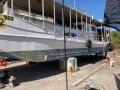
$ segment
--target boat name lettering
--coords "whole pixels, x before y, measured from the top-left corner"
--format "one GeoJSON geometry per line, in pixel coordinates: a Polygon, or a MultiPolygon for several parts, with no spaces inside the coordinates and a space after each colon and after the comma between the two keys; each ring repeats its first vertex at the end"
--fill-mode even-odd
{"type": "Polygon", "coordinates": [[[77,33],[71,32],[66,32],[65,35],[66,36],[76,37],[77,35],[77,33]]]}

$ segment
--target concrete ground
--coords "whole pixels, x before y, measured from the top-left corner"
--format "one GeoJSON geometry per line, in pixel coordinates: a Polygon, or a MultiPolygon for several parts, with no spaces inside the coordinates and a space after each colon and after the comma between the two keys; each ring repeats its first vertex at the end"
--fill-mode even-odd
{"type": "Polygon", "coordinates": [[[73,90],[86,90],[88,89],[84,89],[86,85],[92,84],[91,83],[92,80],[94,87],[98,88],[96,87],[101,88],[98,90],[120,90],[120,77],[118,75],[120,72],[120,68],[119,70],[120,66],[120,62],[119,64],[118,62],[116,67],[109,68],[106,66],[105,66],[97,72],[91,76],[86,80],[83,82],[79,84],[78,83],[78,87],[77,85],[73,90]]]}
{"type": "MultiPolygon", "coordinates": [[[[54,62],[40,63],[38,64],[24,65],[8,69],[9,75],[14,75],[17,79],[18,86],[14,87],[15,88],[6,87],[1,90],[66,90],[66,85],[65,80],[66,82],[65,73],[64,71],[59,69],[59,65],[57,61],[54,62]]],[[[78,80],[81,79],[87,75],[88,75],[98,67],[105,63],[107,61],[103,60],[100,59],[103,59],[99,57],[97,58],[91,57],[87,58],[83,57],[79,57],[81,58],[78,58],[79,65],[79,69],[77,72],[73,73],[68,72],[68,84],[69,90],[88,90],[84,88],[85,86],[90,84],[95,86],[93,87],[97,87],[96,86],[102,90],[120,90],[120,80],[117,74],[120,73],[120,63],[118,62],[117,61],[117,66],[115,67],[108,68],[107,65],[103,67],[98,71],[86,80],[81,83],[80,83],[75,87],[71,86],[78,80]],[[90,83],[94,82],[93,83],[93,84],[90,83]]]]}

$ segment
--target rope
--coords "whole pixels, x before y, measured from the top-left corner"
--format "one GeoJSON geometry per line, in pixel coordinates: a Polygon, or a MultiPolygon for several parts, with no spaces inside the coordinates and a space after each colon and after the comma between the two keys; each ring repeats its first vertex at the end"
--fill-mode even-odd
{"type": "Polygon", "coordinates": [[[64,56],[65,61],[65,65],[66,71],[65,75],[66,77],[66,90],[68,90],[68,78],[67,67],[67,63],[66,50],[66,43],[65,30],[65,20],[64,15],[65,17],[64,9],[65,11],[64,4],[64,0],[62,0],[63,6],[62,5],[63,11],[63,21],[64,33],[64,50],[65,58],[64,56]]]}

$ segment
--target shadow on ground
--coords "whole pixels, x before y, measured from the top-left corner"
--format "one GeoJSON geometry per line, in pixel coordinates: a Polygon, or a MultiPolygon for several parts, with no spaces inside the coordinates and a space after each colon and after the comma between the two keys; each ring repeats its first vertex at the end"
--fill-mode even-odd
{"type": "Polygon", "coordinates": [[[118,90],[120,90],[120,79],[115,73],[114,75],[116,82],[116,83],[118,90]]]}
{"type": "Polygon", "coordinates": [[[9,75],[12,75],[16,77],[17,79],[17,83],[20,83],[32,81],[42,79],[56,75],[57,75],[64,72],[65,71],[59,70],[59,67],[57,66],[59,66],[57,61],[55,62],[51,62],[41,63],[37,63],[36,65],[36,63],[28,65],[26,65],[22,66],[9,69],[8,68],[9,75]]]}
{"type": "MultiPolygon", "coordinates": [[[[51,62],[37,63],[37,64],[35,63],[33,64],[20,66],[8,69],[8,71],[9,75],[13,75],[17,78],[17,82],[20,83],[32,81],[42,79],[49,77],[51,77],[59,74],[64,73],[64,71],[59,69],[59,62],[58,60],[56,61],[51,62]]],[[[99,57],[90,56],[88,57],[84,56],[86,57],[77,57],[78,59],[78,65],[79,67],[82,66],[93,63],[93,64],[101,60],[102,60],[103,57],[99,56],[99,57]]]]}
{"type": "Polygon", "coordinates": [[[103,60],[104,58],[104,56],[96,56],[93,55],[89,56],[85,56],[77,57],[78,61],[78,65],[79,67],[89,64],[94,64],[98,62],[99,61],[103,60]]]}

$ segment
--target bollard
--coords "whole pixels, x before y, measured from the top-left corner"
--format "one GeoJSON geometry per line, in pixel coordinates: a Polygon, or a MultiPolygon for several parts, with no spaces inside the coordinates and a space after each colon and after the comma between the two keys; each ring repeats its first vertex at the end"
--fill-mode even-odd
{"type": "MultiPolygon", "coordinates": [[[[78,58],[72,57],[70,58],[68,58],[67,62],[67,71],[70,72],[76,72],[78,70],[77,59],[78,58]]],[[[65,60],[63,59],[64,60],[59,60],[59,68],[63,70],[65,70],[66,69],[65,66],[65,60]]]]}
{"type": "Polygon", "coordinates": [[[76,72],[78,70],[77,59],[78,58],[72,57],[70,58],[68,58],[67,67],[67,71],[72,72],[76,72]]]}

